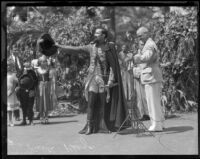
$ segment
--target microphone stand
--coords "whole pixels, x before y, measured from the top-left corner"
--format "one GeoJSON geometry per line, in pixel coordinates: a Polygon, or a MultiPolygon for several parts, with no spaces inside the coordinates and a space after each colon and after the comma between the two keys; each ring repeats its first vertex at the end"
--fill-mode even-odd
{"type": "MultiPolygon", "coordinates": [[[[137,113],[137,108],[135,107],[138,107],[134,104],[133,100],[134,102],[134,97],[133,99],[134,95],[133,96],[134,91],[131,96],[131,108],[129,110],[128,115],[121,125],[117,131],[114,135],[113,138],[119,133],[121,129],[127,121],[128,119],[131,123],[131,127],[133,131],[134,130],[134,126],[135,126],[137,134],[138,137],[139,135],[139,131],[140,129],[144,130],[144,131],[149,133],[151,136],[155,137],[155,136],[151,131],[150,132],[141,120],[140,120],[137,113]]],[[[134,82],[134,86],[133,90],[134,89],[136,84],[135,85],[135,81],[132,82],[134,82]]]]}

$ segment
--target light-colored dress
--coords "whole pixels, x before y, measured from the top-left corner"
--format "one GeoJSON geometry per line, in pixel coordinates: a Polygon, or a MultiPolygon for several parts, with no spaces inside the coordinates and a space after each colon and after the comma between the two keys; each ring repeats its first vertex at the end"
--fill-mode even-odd
{"type": "Polygon", "coordinates": [[[145,91],[144,89],[144,85],[141,84],[140,75],[142,69],[142,65],[144,64],[136,64],[138,65],[133,68],[134,85],[134,90],[136,94],[136,98],[135,98],[139,112],[138,115],[139,118],[142,118],[144,114],[145,115],[149,115],[147,104],[145,91]]]}
{"type": "Polygon", "coordinates": [[[56,69],[52,68],[49,73],[50,73],[50,109],[53,110],[57,107],[57,99],[56,90],[56,86],[57,74],[56,69]]]}
{"type": "Polygon", "coordinates": [[[48,113],[51,109],[50,108],[50,83],[49,74],[49,70],[45,71],[47,72],[42,73],[39,67],[38,72],[39,88],[39,104],[40,116],[41,118],[48,117],[48,113]]]}
{"type": "Polygon", "coordinates": [[[17,98],[15,90],[16,85],[18,82],[18,80],[16,76],[16,73],[8,73],[7,76],[7,110],[10,111],[16,110],[19,109],[20,105],[20,103],[18,99],[17,98]]]}
{"type": "Polygon", "coordinates": [[[132,90],[131,82],[131,78],[132,78],[129,72],[128,71],[128,62],[126,62],[124,61],[126,57],[126,54],[124,52],[120,52],[119,55],[119,61],[121,72],[122,81],[125,95],[126,100],[129,100],[127,101],[131,100],[132,90]]]}

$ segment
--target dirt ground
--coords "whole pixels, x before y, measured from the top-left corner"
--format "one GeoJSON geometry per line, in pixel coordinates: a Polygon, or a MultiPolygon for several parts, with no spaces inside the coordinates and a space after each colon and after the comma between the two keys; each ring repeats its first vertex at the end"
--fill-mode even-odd
{"type": "MultiPolygon", "coordinates": [[[[8,127],[7,136],[8,143],[7,148],[8,155],[21,155],[26,154],[41,155],[45,154],[50,155],[55,155],[56,154],[61,155],[78,154],[76,155],[89,154],[102,155],[107,154],[136,155],[170,155],[174,154],[183,155],[198,155],[198,113],[188,113],[186,114],[176,114],[166,119],[165,124],[166,129],[162,132],[158,132],[154,133],[155,137],[146,132],[137,134],[136,130],[130,128],[122,131],[117,134],[113,133],[109,134],[102,134],[82,135],[77,133],[85,126],[86,118],[86,114],[73,114],[62,117],[50,118],[50,123],[47,125],[41,125],[38,120],[34,120],[35,126],[20,126],[8,127]]],[[[149,125],[149,121],[145,121],[144,124],[147,128],[149,125]]]]}

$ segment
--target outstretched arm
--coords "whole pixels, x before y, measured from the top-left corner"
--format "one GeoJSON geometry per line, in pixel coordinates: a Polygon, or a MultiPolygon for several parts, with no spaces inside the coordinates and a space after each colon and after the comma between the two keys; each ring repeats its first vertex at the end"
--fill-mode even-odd
{"type": "Polygon", "coordinates": [[[90,45],[80,46],[68,46],[56,44],[57,47],[60,48],[60,53],[64,54],[73,55],[84,54],[82,53],[86,54],[89,54],[91,46],[90,48],[90,45]]]}

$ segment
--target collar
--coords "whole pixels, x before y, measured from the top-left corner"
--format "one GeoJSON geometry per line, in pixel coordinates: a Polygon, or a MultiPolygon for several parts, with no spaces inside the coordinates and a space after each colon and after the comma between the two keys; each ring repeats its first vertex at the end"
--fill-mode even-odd
{"type": "MultiPolygon", "coordinates": [[[[104,51],[109,51],[110,50],[109,43],[107,41],[104,45],[103,49],[101,50],[104,51]]],[[[95,47],[98,47],[96,45],[95,43],[95,47]]]]}

